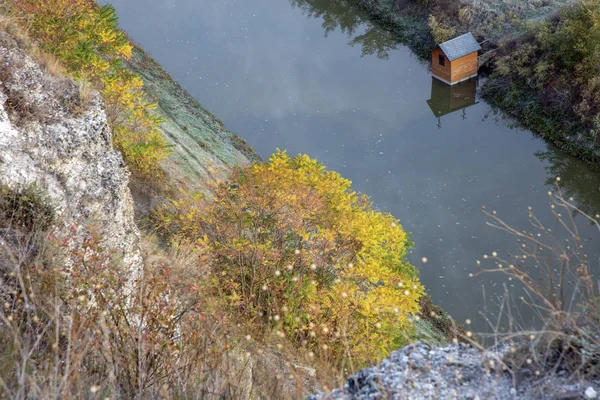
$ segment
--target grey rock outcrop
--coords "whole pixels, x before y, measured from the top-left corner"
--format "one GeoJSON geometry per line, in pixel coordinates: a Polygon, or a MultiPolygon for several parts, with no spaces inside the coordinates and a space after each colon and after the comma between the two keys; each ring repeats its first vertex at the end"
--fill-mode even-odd
{"type": "Polygon", "coordinates": [[[15,189],[35,182],[45,188],[59,215],[59,224],[56,228],[56,233],[65,234],[66,228],[75,227],[74,240],[83,237],[88,222],[94,222],[98,227],[105,247],[117,250],[128,268],[135,270],[141,265],[140,236],[134,221],[133,202],[128,187],[129,173],[119,152],[114,149],[101,98],[97,92],[91,91],[82,92],[80,86],[72,80],[58,76],[53,76],[22,50],[21,46],[8,33],[0,32],[0,183],[15,189]]]}
{"type": "Polygon", "coordinates": [[[488,351],[484,351],[465,344],[450,345],[443,347],[432,347],[420,341],[392,353],[378,365],[361,371],[348,378],[343,388],[336,389],[329,393],[320,393],[309,397],[310,400],[375,399],[409,399],[413,400],[432,399],[496,399],[500,400],[567,399],[583,399],[591,390],[596,390],[600,387],[598,383],[575,381],[569,381],[566,377],[550,373],[542,373],[539,377],[532,374],[526,378],[515,376],[501,368],[502,360],[508,351],[508,347],[501,347],[488,351]]]}

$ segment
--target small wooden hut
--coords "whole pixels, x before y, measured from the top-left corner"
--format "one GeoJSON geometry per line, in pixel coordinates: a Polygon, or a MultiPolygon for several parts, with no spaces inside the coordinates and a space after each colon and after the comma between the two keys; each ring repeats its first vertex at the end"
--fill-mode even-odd
{"type": "Polygon", "coordinates": [[[481,48],[479,44],[471,33],[467,33],[457,37],[441,44],[432,51],[432,68],[433,76],[445,83],[451,85],[467,80],[473,77],[477,76],[478,66],[478,52],[481,48]]]}

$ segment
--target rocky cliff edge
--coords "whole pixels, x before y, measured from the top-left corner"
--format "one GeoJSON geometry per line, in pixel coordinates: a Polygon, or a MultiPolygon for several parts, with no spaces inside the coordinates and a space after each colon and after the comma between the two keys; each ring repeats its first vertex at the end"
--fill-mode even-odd
{"type": "Polygon", "coordinates": [[[99,94],[81,86],[72,80],[50,72],[22,50],[23,43],[19,43],[9,34],[0,31],[0,183],[14,189],[35,183],[45,189],[57,211],[59,224],[55,229],[56,233],[69,232],[65,227],[75,227],[75,241],[86,232],[86,225],[93,222],[99,229],[105,247],[115,249],[129,269],[134,270],[141,266],[140,243],[140,234],[134,222],[133,201],[128,187],[129,173],[119,152],[113,148],[111,134],[99,94]]]}

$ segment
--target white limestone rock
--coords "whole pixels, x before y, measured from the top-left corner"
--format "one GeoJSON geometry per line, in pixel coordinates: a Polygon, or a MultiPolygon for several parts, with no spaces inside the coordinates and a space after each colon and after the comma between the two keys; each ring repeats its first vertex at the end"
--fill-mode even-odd
{"type": "Polygon", "coordinates": [[[115,250],[122,257],[126,267],[134,271],[141,268],[140,235],[134,221],[133,202],[128,186],[129,174],[120,153],[113,148],[111,133],[107,123],[102,101],[98,92],[92,92],[84,102],[80,100],[78,84],[69,79],[52,76],[41,68],[7,33],[0,32],[0,132],[0,183],[16,188],[36,182],[47,189],[48,194],[60,217],[54,233],[66,235],[68,227],[77,226],[76,234],[81,240],[87,222],[93,221],[99,226],[104,246],[115,250]]]}

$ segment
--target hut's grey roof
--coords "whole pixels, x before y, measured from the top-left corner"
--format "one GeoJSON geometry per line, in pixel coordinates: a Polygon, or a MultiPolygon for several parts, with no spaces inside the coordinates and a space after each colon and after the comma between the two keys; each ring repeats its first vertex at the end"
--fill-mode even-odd
{"type": "Polygon", "coordinates": [[[457,59],[481,49],[480,45],[478,43],[472,34],[470,32],[440,44],[440,47],[446,56],[451,62],[457,59]]]}

